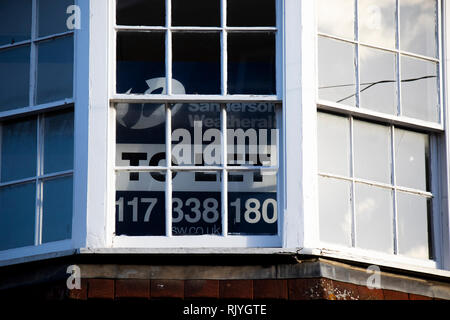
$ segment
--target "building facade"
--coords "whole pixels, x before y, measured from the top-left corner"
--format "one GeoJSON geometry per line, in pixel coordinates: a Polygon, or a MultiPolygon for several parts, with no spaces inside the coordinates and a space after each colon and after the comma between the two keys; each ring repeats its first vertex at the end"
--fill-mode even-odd
{"type": "Polygon", "coordinates": [[[450,16],[446,1],[432,0],[187,0],[13,0],[0,2],[0,294],[10,296],[27,294],[48,299],[101,299],[226,298],[298,300],[309,299],[450,299],[449,166],[447,92],[447,20],[450,16]]]}

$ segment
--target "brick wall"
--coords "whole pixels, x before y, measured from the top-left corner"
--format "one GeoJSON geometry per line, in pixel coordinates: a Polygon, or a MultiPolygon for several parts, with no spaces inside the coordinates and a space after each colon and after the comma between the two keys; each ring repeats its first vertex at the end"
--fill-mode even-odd
{"type": "Polygon", "coordinates": [[[276,279],[254,280],[164,280],[116,279],[83,279],[80,290],[73,289],[67,292],[67,298],[76,300],[99,299],[186,299],[235,299],[258,300],[361,300],[430,300],[434,298],[402,292],[383,289],[370,289],[366,287],[322,278],[312,278],[310,279],[276,279]]]}

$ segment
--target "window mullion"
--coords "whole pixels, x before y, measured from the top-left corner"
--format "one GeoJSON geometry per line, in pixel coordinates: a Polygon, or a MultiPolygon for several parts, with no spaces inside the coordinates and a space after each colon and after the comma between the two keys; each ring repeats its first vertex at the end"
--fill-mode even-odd
{"type": "Polygon", "coordinates": [[[350,165],[351,187],[351,216],[352,214],[351,221],[351,233],[352,247],[356,247],[357,244],[356,239],[357,236],[356,231],[356,200],[355,196],[356,190],[355,171],[354,166],[355,168],[354,153],[354,132],[353,117],[349,117],[350,137],[350,165]]]}
{"type": "Polygon", "coordinates": [[[356,63],[355,61],[356,67],[355,65],[356,87],[356,105],[357,107],[361,107],[360,102],[360,61],[361,63],[360,56],[360,52],[359,31],[359,18],[358,13],[359,9],[358,6],[358,2],[359,1],[355,0],[355,11],[354,13],[355,17],[354,32],[354,36],[356,41],[355,52],[355,57],[356,63]]]}
{"type": "Polygon", "coordinates": [[[36,139],[37,149],[36,166],[36,178],[35,182],[36,186],[35,212],[35,245],[40,245],[42,242],[42,206],[43,202],[42,195],[42,182],[40,178],[42,174],[43,168],[43,123],[42,115],[37,115],[37,120],[36,132],[37,130],[36,139]]]}
{"type": "Polygon", "coordinates": [[[223,168],[222,171],[222,180],[221,178],[222,184],[221,190],[222,214],[222,234],[226,237],[228,233],[228,173],[226,168],[228,163],[227,154],[227,119],[226,106],[222,104],[221,109],[221,121],[222,143],[222,153],[221,160],[223,168]]]}
{"type": "Polygon", "coordinates": [[[228,75],[227,71],[228,57],[228,44],[227,37],[228,33],[226,29],[227,12],[226,11],[226,0],[221,0],[221,25],[222,29],[221,36],[221,78],[222,82],[221,85],[221,89],[222,95],[226,95],[228,90],[227,83],[228,85],[228,75]]]}
{"type": "Polygon", "coordinates": [[[397,52],[396,56],[397,70],[396,69],[397,75],[396,74],[397,80],[397,114],[398,116],[402,116],[402,102],[401,91],[402,93],[401,86],[401,67],[400,46],[400,4],[400,0],[396,0],[396,46],[397,52]]]}
{"type": "Polygon", "coordinates": [[[172,93],[172,45],[171,16],[171,0],[166,0],[166,29],[167,27],[166,36],[166,62],[166,91],[167,95],[171,95],[172,93]]]}
{"type": "Polygon", "coordinates": [[[37,46],[34,41],[37,37],[37,17],[38,11],[37,4],[37,0],[32,0],[32,24],[30,48],[30,71],[29,94],[29,106],[33,106],[35,103],[36,88],[37,66],[37,46]]]}
{"type": "Polygon", "coordinates": [[[165,104],[166,112],[166,168],[167,166],[166,172],[165,182],[166,180],[165,189],[165,203],[166,201],[165,207],[166,213],[165,217],[166,227],[166,236],[171,237],[172,235],[172,172],[170,168],[171,166],[172,151],[171,148],[171,134],[172,130],[171,121],[171,109],[169,104],[165,104]]]}
{"type": "Polygon", "coordinates": [[[391,125],[391,180],[393,187],[393,226],[394,254],[398,254],[398,198],[398,193],[396,179],[396,161],[395,157],[396,153],[395,142],[395,127],[391,125]]]}

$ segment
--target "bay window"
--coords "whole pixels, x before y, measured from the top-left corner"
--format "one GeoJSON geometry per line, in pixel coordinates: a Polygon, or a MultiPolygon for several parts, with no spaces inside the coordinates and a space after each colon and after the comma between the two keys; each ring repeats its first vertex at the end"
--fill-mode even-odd
{"type": "Polygon", "coordinates": [[[272,246],[280,244],[278,153],[281,107],[276,94],[279,54],[276,49],[279,35],[277,20],[277,1],[246,1],[245,7],[233,0],[197,1],[156,0],[131,2],[118,0],[116,4],[115,38],[116,42],[115,59],[114,96],[111,110],[115,117],[115,217],[113,243],[119,246],[128,246],[131,242],[139,247],[170,246],[219,246],[228,245],[245,246],[247,237],[258,237],[258,246],[272,246]],[[138,13],[149,6],[154,8],[152,16],[143,16],[138,13]],[[253,7],[257,4],[261,7],[256,15],[253,7]]]}
{"type": "Polygon", "coordinates": [[[318,5],[318,148],[320,241],[345,248],[354,248],[424,260],[440,260],[435,246],[440,240],[436,230],[440,218],[440,175],[438,171],[439,143],[443,138],[444,129],[442,109],[442,73],[440,33],[440,2],[433,0],[422,1],[396,0],[373,1],[369,0],[348,0],[334,1],[320,0],[318,5]]]}
{"type": "Polygon", "coordinates": [[[72,235],[74,148],[74,125],[73,98],[74,32],[66,27],[66,9],[74,1],[21,0],[17,1],[1,1],[0,6],[0,246],[1,256],[8,256],[8,251],[20,254],[21,250],[43,247],[47,244],[70,242],[72,235]]]}

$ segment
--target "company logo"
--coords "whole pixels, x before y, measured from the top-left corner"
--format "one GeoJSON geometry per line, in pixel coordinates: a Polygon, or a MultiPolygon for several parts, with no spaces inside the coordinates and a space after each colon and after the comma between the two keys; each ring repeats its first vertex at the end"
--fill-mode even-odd
{"type": "MultiPolygon", "coordinates": [[[[133,105],[129,103],[119,103],[117,106],[117,121],[123,126],[130,129],[134,129],[138,130],[143,129],[148,129],[162,124],[165,120],[165,104],[160,104],[155,108],[147,109],[149,108],[144,108],[145,104],[139,104],[139,106],[133,105]],[[130,120],[130,108],[139,108],[138,116],[130,120]]],[[[147,80],[148,89],[145,92],[145,94],[167,94],[166,78],[162,77],[147,80]]],[[[185,94],[185,88],[182,83],[175,79],[172,79],[172,92],[175,94],[185,94]]],[[[182,103],[176,103],[171,110],[173,116],[178,112],[182,105],[182,103]]],[[[130,88],[127,93],[128,94],[132,93],[130,88]]]]}

